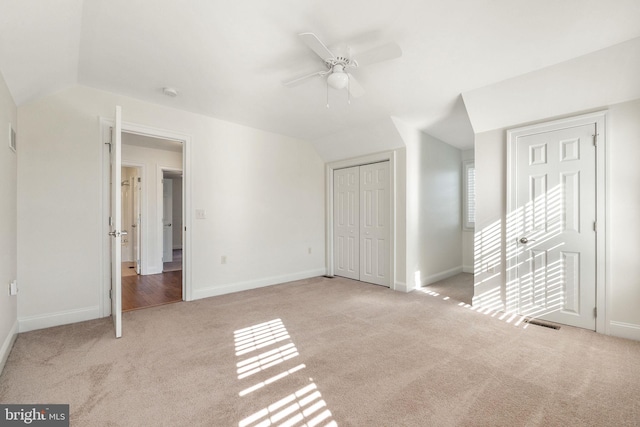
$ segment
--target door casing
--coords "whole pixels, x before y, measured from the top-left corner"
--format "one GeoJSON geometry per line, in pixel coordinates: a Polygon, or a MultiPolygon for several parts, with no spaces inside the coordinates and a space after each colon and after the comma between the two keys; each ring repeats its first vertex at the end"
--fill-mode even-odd
{"type": "Polygon", "coordinates": [[[406,286],[399,285],[396,281],[396,191],[396,151],[386,151],[365,156],[332,162],[326,165],[325,175],[326,183],[325,187],[326,193],[326,230],[325,263],[328,276],[333,277],[335,272],[334,259],[334,238],[333,234],[334,226],[333,214],[334,210],[333,196],[334,184],[334,170],[380,162],[389,161],[389,190],[389,237],[390,241],[389,252],[389,267],[390,289],[402,291],[406,291],[406,286]]]}
{"type": "MultiPolygon", "coordinates": [[[[122,121],[122,132],[162,139],[178,141],[183,144],[183,230],[183,268],[182,272],[183,292],[183,300],[192,301],[191,242],[191,230],[192,224],[190,215],[191,209],[191,161],[190,156],[192,139],[190,135],[140,124],[122,121]]],[[[99,289],[99,304],[101,316],[106,317],[111,314],[111,306],[109,296],[109,292],[111,285],[111,260],[108,236],[109,228],[108,222],[109,212],[110,179],[109,174],[109,149],[107,144],[110,140],[110,129],[113,125],[113,118],[99,117],[100,131],[99,143],[103,150],[102,209],[102,215],[101,240],[103,259],[101,271],[102,285],[99,289]]],[[[123,114],[126,114],[126,108],[123,108],[123,114]]]]}
{"type": "MultiPolygon", "coordinates": [[[[507,156],[506,211],[503,218],[509,218],[509,213],[516,209],[515,187],[514,183],[517,175],[516,164],[516,143],[519,137],[595,123],[597,136],[596,153],[596,219],[597,223],[596,244],[596,307],[597,311],[596,324],[596,332],[607,333],[608,318],[607,311],[607,273],[608,241],[607,232],[609,228],[607,216],[608,209],[607,192],[607,125],[607,115],[606,110],[532,125],[513,129],[507,131],[507,156]]],[[[506,284],[517,286],[519,282],[516,269],[517,260],[508,257],[506,267],[506,284]]],[[[506,253],[516,253],[517,242],[506,240],[505,245],[506,253]]]]}

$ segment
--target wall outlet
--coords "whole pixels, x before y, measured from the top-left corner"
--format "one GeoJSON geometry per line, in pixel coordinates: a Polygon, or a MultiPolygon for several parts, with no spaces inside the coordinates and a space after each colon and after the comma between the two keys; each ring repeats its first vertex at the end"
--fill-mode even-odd
{"type": "Polygon", "coordinates": [[[202,209],[195,209],[196,219],[206,219],[206,210],[202,209]]]}
{"type": "Polygon", "coordinates": [[[227,256],[223,256],[225,255],[221,256],[221,264],[226,264],[227,262],[227,256]]]}
{"type": "Polygon", "coordinates": [[[9,288],[9,295],[13,296],[16,295],[17,295],[18,291],[17,286],[17,282],[18,281],[14,280],[10,283],[9,288]]]}

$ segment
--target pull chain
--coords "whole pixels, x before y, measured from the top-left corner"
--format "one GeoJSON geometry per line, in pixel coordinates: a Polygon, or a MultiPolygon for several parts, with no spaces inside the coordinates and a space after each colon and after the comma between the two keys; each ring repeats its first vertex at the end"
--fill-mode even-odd
{"type": "Polygon", "coordinates": [[[326,108],[329,109],[329,88],[328,79],[326,79],[326,90],[327,88],[326,97],[326,108]]]}

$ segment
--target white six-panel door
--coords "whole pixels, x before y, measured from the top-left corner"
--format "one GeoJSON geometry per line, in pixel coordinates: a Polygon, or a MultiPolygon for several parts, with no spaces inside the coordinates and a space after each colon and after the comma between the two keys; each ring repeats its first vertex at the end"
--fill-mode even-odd
{"type": "Polygon", "coordinates": [[[334,271],[336,275],[390,287],[389,250],[390,252],[389,197],[389,162],[382,162],[366,165],[353,167],[334,171],[334,271]]]}
{"type": "Polygon", "coordinates": [[[334,267],[336,275],[357,280],[360,278],[359,225],[360,207],[359,184],[359,166],[334,171],[334,254],[335,260],[334,267]]]}
{"type": "Polygon", "coordinates": [[[360,280],[367,282],[386,286],[390,286],[389,269],[389,162],[383,162],[360,166],[360,280]]]}
{"type": "Polygon", "coordinates": [[[516,209],[509,214],[508,220],[516,246],[514,256],[517,260],[517,285],[507,289],[507,302],[520,313],[560,323],[595,330],[596,284],[596,234],[594,228],[596,216],[596,150],[594,146],[595,123],[523,136],[517,138],[516,159],[516,209]]]}

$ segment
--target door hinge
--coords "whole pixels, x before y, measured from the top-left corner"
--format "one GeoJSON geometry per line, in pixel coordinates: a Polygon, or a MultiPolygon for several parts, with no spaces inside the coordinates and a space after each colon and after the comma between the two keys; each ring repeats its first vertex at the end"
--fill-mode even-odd
{"type": "Polygon", "coordinates": [[[596,146],[597,146],[598,138],[599,134],[597,133],[596,132],[593,136],[593,145],[596,146]]]}
{"type": "Polygon", "coordinates": [[[597,232],[597,221],[594,221],[593,224],[593,231],[596,232],[597,232]]]}
{"type": "Polygon", "coordinates": [[[594,318],[597,318],[597,307],[594,307],[593,312],[594,314],[594,318]]]}
{"type": "Polygon", "coordinates": [[[112,289],[110,289],[109,292],[109,298],[112,299],[112,289]]]}
{"type": "Polygon", "coordinates": [[[109,216],[108,223],[109,226],[111,227],[113,225],[113,221],[111,216],[109,216]]]}

